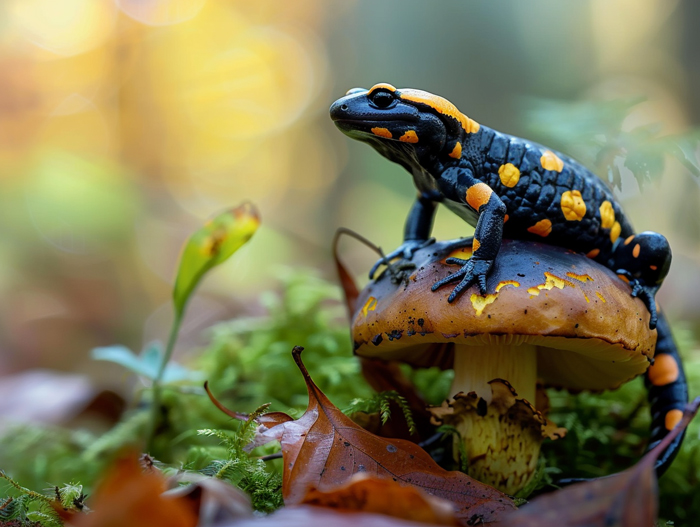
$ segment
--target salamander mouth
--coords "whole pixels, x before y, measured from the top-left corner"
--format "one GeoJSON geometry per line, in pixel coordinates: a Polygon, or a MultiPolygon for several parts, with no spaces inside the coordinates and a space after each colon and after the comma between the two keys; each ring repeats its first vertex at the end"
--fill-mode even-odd
{"type": "Polygon", "coordinates": [[[397,129],[405,126],[409,123],[415,123],[417,119],[406,118],[406,119],[381,120],[365,119],[338,119],[333,121],[339,129],[344,132],[357,132],[355,133],[374,135],[371,128],[378,128],[397,129]]]}
{"type": "Polygon", "coordinates": [[[420,118],[410,115],[406,115],[398,119],[393,116],[394,118],[390,120],[379,118],[375,119],[369,118],[358,119],[338,118],[332,118],[333,122],[338,123],[345,123],[357,125],[383,123],[388,125],[395,124],[400,124],[408,122],[414,123],[418,121],[420,118]]]}

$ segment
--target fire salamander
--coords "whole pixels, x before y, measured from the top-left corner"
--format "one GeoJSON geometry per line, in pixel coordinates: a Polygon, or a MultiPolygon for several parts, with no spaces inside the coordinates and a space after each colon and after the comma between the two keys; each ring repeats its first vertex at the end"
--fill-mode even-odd
{"type": "MultiPolygon", "coordinates": [[[[412,174],[418,195],[405,223],[404,240],[400,247],[376,263],[370,273],[370,279],[382,263],[398,258],[409,261],[416,250],[432,242],[430,236],[436,207],[439,202],[475,227],[471,260],[451,259],[447,262],[460,266],[459,270],[434,284],[433,291],[449,283],[458,282],[447,299],[451,303],[472,284],[477,284],[482,295],[487,294],[487,277],[499,250],[503,238],[533,240],[565,247],[582,253],[611,269],[631,286],[633,296],[639,296],[650,311],[650,327],[658,330],[655,361],[645,375],[652,415],[651,448],[656,445],[679,420],[687,400],[687,385],[678,352],[663,314],[656,312],[655,296],[670,267],[671,251],[665,236],[652,232],[635,233],[609,188],[596,176],[575,160],[551,149],[486,127],[469,118],[444,98],[417,89],[398,89],[388,84],[377,84],[368,90],[360,88],[351,89],[330,107],[331,118],[342,132],[354,139],[368,143],[384,156],[401,165],[412,174]]],[[[657,461],[657,474],[661,475],[675,457],[684,436],[680,435],[657,461]]]]}

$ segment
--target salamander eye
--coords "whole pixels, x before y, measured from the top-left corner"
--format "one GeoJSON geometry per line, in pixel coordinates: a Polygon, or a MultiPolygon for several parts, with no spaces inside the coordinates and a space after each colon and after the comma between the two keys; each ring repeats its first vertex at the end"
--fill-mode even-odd
{"type": "Polygon", "coordinates": [[[380,90],[373,93],[370,97],[370,102],[377,107],[381,109],[385,109],[392,105],[392,104],[396,100],[394,94],[388,91],[380,90]]]}

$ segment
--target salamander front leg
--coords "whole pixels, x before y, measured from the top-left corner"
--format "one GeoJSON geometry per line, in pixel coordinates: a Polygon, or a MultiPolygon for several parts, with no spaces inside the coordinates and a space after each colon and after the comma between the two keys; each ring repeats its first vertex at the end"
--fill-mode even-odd
{"type": "Polygon", "coordinates": [[[465,289],[477,282],[481,296],[487,295],[487,277],[499,251],[502,240],[503,224],[506,208],[502,201],[484,183],[478,182],[466,191],[466,199],[470,206],[480,214],[475,231],[472,243],[472,257],[467,260],[456,258],[448,258],[445,262],[451,265],[461,265],[461,269],[455,273],[444,278],[433,285],[431,289],[435,291],[446,284],[461,280],[449,295],[448,302],[453,302],[465,289]]]}

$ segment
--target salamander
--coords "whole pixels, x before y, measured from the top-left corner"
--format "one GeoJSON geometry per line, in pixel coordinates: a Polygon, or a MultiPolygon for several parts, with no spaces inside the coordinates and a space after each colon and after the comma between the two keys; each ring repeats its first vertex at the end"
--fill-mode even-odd
{"type": "MultiPolygon", "coordinates": [[[[369,89],[353,88],[331,105],[330,115],[337,127],[349,137],[367,143],[388,159],[401,165],[412,175],[418,194],[405,223],[403,244],[371,267],[370,280],[381,265],[395,259],[410,261],[414,251],[433,242],[430,236],[437,205],[441,204],[475,227],[471,259],[450,258],[447,262],[460,268],[432,286],[433,292],[450,283],[458,282],[449,295],[448,302],[454,302],[464,290],[476,283],[482,295],[487,293],[489,272],[497,256],[503,238],[533,240],[564,247],[582,253],[609,268],[630,285],[632,295],[642,298],[650,313],[650,328],[659,331],[654,362],[644,375],[652,417],[650,449],[656,445],[679,420],[688,398],[686,382],[678,351],[665,318],[656,308],[655,295],[668,272],[671,262],[671,249],[665,237],[655,232],[635,233],[614,195],[603,181],[577,161],[553,149],[483,126],[460,111],[454,104],[439,96],[417,89],[399,89],[382,82],[369,89]]],[[[675,456],[683,439],[681,434],[657,461],[657,475],[662,475],[675,456]]]]}

